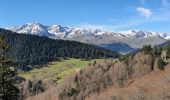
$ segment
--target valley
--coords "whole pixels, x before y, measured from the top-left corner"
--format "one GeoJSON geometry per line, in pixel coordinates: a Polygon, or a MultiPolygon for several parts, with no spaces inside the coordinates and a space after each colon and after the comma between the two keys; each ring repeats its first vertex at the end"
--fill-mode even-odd
{"type": "MultiPolygon", "coordinates": [[[[169,92],[170,94],[169,87],[169,70],[170,72],[169,62],[166,62],[166,60],[162,60],[165,58],[160,58],[162,54],[159,54],[159,49],[152,49],[151,47],[147,46],[142,48],[144,49],[134,55],[125,56],[121,58],[118,60],[112,60],[106,59],[102,61],[93,62],[92,64],[89,64],[85,67],[77,71],[73,74],[64,79],[64,80],[55,87],[51,88],[43,93],[41,93],[32,97],[29,97],[28,100],[36,99],[40,98],[43,100],[47,100],[45,99],[49,98],[52,100],[57,98],[57,100],[94,100],[94,99],[98,100],[102,99],[102,100],[106,99],[107,100],[142,100],[169,100],[169,92]]],[[[166,48],[163,49],[166,50],[166,48]]]]}
{"type": "Polygon", "coordinates": [[[170,100],[170,0],[14,0],[1,0],[0,4],[0,88],[0,100],[170,100]]]}
{"type": "MultiPolygon", "coordinates": [[[[22,100],[46,100],[50,97],[50,100],[94,100],[97,96],[98,100],[101,98],[108,100],[139,100],[143,97],[143,100],[153,100],[150,98],[155,98],[167,100],[169,99],[168,94],[163,94],[164,92],[169,93],[169,91],[165,89],[161,90],[154,90],[157,91],[162,91],[161,96],[156,96],[156,92],[151,88],[152,86],[147,87],[150,81],[149,78],[155,75],[158,79],[152,79],[157,85],[153,88],[161,87],[161,85],[168,84],[168,75],[170,52],[170,42],[163,42],[159,45],[150,45],[151,41],[155,43],[154,38],[160,43],[158,38],[154,37],[138,38],[134,39],[131,38],[135,43],[131,42],[131,44],[135,47],[136,43],[138,44],[143,40],[148,40],[148,45],[141,44],[137,46],[143,46],[142,48],[134,49],[126,44],[122,43],[104,44],[100,44],[102,47],[90,44],[87,44],[75,41],[54,39],[47,37],[37,35],[25,34],[21,34],[10,31],[4,29],[0,29],[0,35],[4,40],[10,47],[8,52],[4,53],[6,56],[13,60],[14,64],[13,68],[15,73],[16,87],[20,90],[18,97],[22,100]],[[122,55],[114,51],[112,51],[118,49],[123,52],[128,52],[123,55],[122,55]],[[150,94],[146,95],[149,90],[150,94]],[[167,81],[163,81],[165,77],[167,81]],[[127,96],[123,96],[123,95],[128,94],[127,96]],[[162,83],[159,83],[159,79],[162,83]]],[[[130,42],[125,39],[121,41],[130,42]]],[[[165,88],[169,88],[168,86],[165,88]]]]}
{"type": "MultiPolygon", "coordinates": [[[[161,85],[168,84],[168,75],[170,52],[170,43],[165,39],[158,37],[154,36],[142,37],[130,37],[122,39],[125,43],[99,44],[101,46],[70,40],[49,38],[48,36],[41,36],[37,35],[16,33],[12,31],[4,29],[0,29],[0,35],[5,40],[0,44],[9,46],[8,52],[4,52],[5,56],[12,59],[13,65],[14,76],[16,82],[15,84],[19,91],[18,97],[22,100],[39,100],[37,99],[46,100],[93,100],[97,97],[100,100],[100,98],[108,100],[139,100],[143,97],[143,100],[153,100],[150,98],[155,98],[167,100],[169,99],[169,94],[163,94],[164,92],[169,93],[169,91],[165,89],[161,90],[157,89],[156,91],[162,91],[161,96],[156,96],[156,92],[150,86],[148,87],[144,84],[149,84],[150,80],[149,79],[154,75],[158,77],[158,79],[152,80],[157,84],[154,88],[161,87],[161,85]],[[164,78],[167,78],[167,81],[164,81],[164,78]],[[150,94],[146,95],[149,90],[150,94]],[[145,44],[140,42],[145,41],[145,44]],[[129,42],[131,46],[127,45],[129,42]],[[123,96],[123,95],[128,94],[127,96],[123,96]],[[115,52],[119,50],[119,53],[115,52]],[[162,83],[159,83],[159,79],[162,83]],[[3,44],[6,42],[8,44],[3,44]],[[157,43],[154,45],[152,44],[157,43]]],[[[109,37],[117,41],[122,38],[109,37]]],[[[166,88],[170,88],[167,85],[166,88]]]]}

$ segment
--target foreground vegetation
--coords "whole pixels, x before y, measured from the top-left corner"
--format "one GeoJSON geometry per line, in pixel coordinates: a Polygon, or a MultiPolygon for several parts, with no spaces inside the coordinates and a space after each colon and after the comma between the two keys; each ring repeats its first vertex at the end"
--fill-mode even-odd
{"type": "Polygon", "coordinates": [[[0,58],[0,100],[18,100],[18,96],[19,90],[16,86],[15,82],[15,78],[14,78],[16,74],[14,70],[12,70],[13,66],[13,64],[12,60],[11,60],[4,56],[4,53],[8,52],[8,47],[7,45],[1,37],[0,40],[0,55],[1,53],[0,58]]]}

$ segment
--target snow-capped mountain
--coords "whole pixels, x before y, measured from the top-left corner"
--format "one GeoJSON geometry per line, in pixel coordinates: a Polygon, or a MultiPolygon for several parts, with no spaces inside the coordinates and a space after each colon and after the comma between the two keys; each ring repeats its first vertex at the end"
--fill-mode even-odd
{"type": "Polygon", "coordinates": [[[105,31],[98,29],[93,29],[77,28],[63,27],[59,25],[45,26],[39,23],[26,23],[26,24],[19,26],[18,26],[7,28],[8,29],[18,33],[33,34],[42,36],[46,36],[54,38],[69,38],[79,36],[83,36],[87,37],[92,35],[96,36],[105,35],[109,35],[117,37],[127,37],[144,38],[156,36],[159,36],[165,39],[170,39],[170,35],[166,33],[158,33],[147,31],[136,30],[132,30],[120,32],[105,31]]]}
{"type": "Polygon", "coordinates": [[[27,23],[21,26],[15,26],[10,28],[6,28],[8,29],[18,33],[32,34],[42,36],[50,36],[50,37],[55,35],[50,34],[48,31],[48,27],[44,26],[39,23],[27,23]]]}
{"type": "Polygon", "coordinates": [[[170,40],[170,35],[166,33],[163,33],[159,35],[161,36],[161,37],[165,39],[170,40]]]}
{"type": "Polygon", "coordinates": [[[122,32],[125,36],[127,36],[139,38],[143,38],[155,36],[159,36],[159,34],[154,32],[145,31],[137,30],[131,30],[122,32]]]}
{"type": "MultiPolygon", "coordinates": [[[[132,30],[120,32],[106,31],[99,29],[87,29],[80,27],[82,28],[76,27],[78,28],[65,27],[58,25],[46,26],[39,23],[26,23],[26,24],[19,26],[18,26],[7,28],[5,29],[11,30],[18,33],[22,34],[32,34],[42,36],[46,36],[50,38],[58,39],[71,40],[77,41],[90,44],[100,45],[105,44],[105,45],[110,44],[114,45],[115,44],[120,44],[124,43],[128,45],[129,47],[134,48],[140,48],[144,45],[149,45],[147,44],[156,45],[161,44],[166,42],[166,41],[170,39],[170,35],[166,33],[159,33],[147,31],[136,30],[132,30]]],[[[126,49],[125,47],[124,49],[126,49]]]]}

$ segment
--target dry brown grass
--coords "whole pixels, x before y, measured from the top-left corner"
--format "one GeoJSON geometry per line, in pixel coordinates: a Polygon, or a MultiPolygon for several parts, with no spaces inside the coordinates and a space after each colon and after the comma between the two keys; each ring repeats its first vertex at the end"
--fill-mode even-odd
{"type": "Polygon", "coordinates": [[[152,70],[153,64],[153,59],[151,55],[143,55],[145,54],[141,52],[137,54],[133,57],[133,58],[129,60],[128,64],[124,62],[119,62],[119,61],[115,64],[114,64],[110,61],[105,61],[89,66],[80,70],[76,73],[75,74],[68,77],[60,84],[56,87],[52,87],[45,92],[38,95],[37,96],[28,98],[28,100],[58,100],[59,95],[61,100],[170,100],[170,63],[166,66],[164,71],[156,70],[152,70]]]}
{"type": "Polygon", "coordinates": [[[165,71],[158,71],[160,70],[154,71],[140,78],[135,79],[131,84],[122,88],[118,88],[113,86],[100,93],[96,93],[89,95],[91,96],[86,97],[86,100],[170,100],[170,63],[168,66],[167,64],[165,71]]]}

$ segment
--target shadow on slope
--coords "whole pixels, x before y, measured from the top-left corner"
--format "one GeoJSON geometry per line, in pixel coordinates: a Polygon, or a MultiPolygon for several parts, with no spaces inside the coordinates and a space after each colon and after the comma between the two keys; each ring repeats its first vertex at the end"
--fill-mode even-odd
{"type": "Polygon", "coordinates": [[[99,46],[106,48],[106,49],[110,49],[110,50],[118,52],[122,54],[127,54],[135,51],[137,49],[135,49],[131,47],[127,44],[119,42],[117,43],[106,44],[102,44],[99,46]]]}

